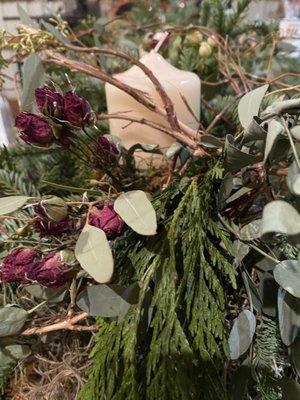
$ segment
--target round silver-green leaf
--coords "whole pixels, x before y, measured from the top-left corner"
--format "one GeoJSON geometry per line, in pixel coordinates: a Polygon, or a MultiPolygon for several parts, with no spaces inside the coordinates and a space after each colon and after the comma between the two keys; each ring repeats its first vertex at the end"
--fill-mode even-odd
{"type": "Polygon", "coordinates": [[[261,237],[263,240],[267,240],[271,238],[273,234],[279,233],[284,235],[291,236],[296,236],[300,234],[300,216],[298,212],[292,205],[287,202],[280,200],[276,200],[269,203],[265,206],[263,211],[262,222],[261,237]]]}
{"type": "Polygon", "coordinates": [[[228,342],[229,345],[230,359],[235,360],[237,359],[248,350],[252,342],[256,327],[256,320],[254,314],[248,310],[243,310],[239,315],[234,321],[233,326],[231,330],[228,342]]]}
{"type": "Polygon", "coordinates": [[[25,310],[17,306],[7,306],[0,309],[0,337],[10,336],[19,333],[22,328],[27,320],[28,314],[25,310]]]}
{"type": "Polygon", "coordinates": [[[300,172],[296,162],[294,161],[291,165],[289,169],[288,174],[286,180],[288,187],[293,194],[300,195],[300,172]]]}
{"type": "Polygon", "coordinates": [[[23,206],[30,197],[24,196],[10,196],[6,197],[0,198],[0,215],[6,215],[11,213],[17,210],[23,206]]]}
{"type": "Polygon", "coordinates": [[[119,196],[116,200],[114,204],[114,209],[129,227],[139,234],[144,235],[155,235],[157,230],[157,223],[156,214],[154,209],[145,192],[138,190],[127,192],[119,196]]]}
{"type": "Polygon", "coordinates": [[[300,331],[300,299],[293,296],[283,289],[279,287],[278,294],[278,298],[277,302],[278,308],[278,316],[280,333],[282,340],[285,345],[290,346],[294,341],[298,335],[300,331]]]}
{"type": "Polygon", "coordinates": [[[102,230],[88,224],[86,224],[77,241],[75,248],[75,256],[83,269],[87,272],[99,283],[105,283],[110,281],[112,277],[114,269],[114,263],[111,249],[105,234],[102,230]]]}
{"type": "Polygon", "coordinates": [[[276,265],[274,272],[274,277],[277,283],[288,292],[292,295],[296,297],[300,298],[300,266],[298,265],[298,261],[294,260],[285,260],[276,265]]]}
{"type": "Polygon", "coordinates": [[[238,105],[238,113],[241,124],[244,128],[248,127],[252,121],[253,117],[258,115],[259,109],[263,98],[270,85],[266,84],[251,91],[244,95],[240,101],[238,105]]]}
{"type": "Polygon", "coordinates": [[[66,285],[63,286],[58,288],[47,288],[37,284],[31,284],[33,285],[29,285],[24,288],[27,292],[36,298],[46,300],[50,303],[58,303],[62,301],[63,301],[66,296],[68,291],[67,290],[66,285]]]}

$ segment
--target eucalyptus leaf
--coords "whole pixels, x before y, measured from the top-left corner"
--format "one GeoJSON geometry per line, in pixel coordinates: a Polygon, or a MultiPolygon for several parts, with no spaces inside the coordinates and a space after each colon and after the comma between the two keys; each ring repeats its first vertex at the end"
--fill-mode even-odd
{"type": "Polygon", "coordinates": [[[232,191],[234,186],[233,181],[233,176],[231,173],[227,173],[224,177],[221,183],[219,191],[217,197],[217,204],[218,210],[221,210],[226,205],[226,201],[230,195],[232,191]]]}
{"type": "Polygon", "coordinates": [[[283,289],[279,287],[278,294],[278,298],[277,302],[278,306],[278,316],[280,333],[282,340],[285,345],[290,346],[294,341],[298,335],[300,331],[300,299],[293,296],[283,289]]]}
{"type": "Polygon", "coordinates": [[[28,317],[28,313],[23,309],[17,306],[7,306],[0,309],[0,337],[3,337],[18,334],[23,327],[28,317]]]}
{"type": "Polygon", "coordinates": [[[282,114],[284,113],[298,111],[298,110],[300,106],[300,99],[298,98],[293,98],[295,99],[290,99],[279,101],[274,102],[269,108],[269,112],[275,113],[278,114],[282,114]]]}
{"type": "Polygon", "coordinates": [[[30,25],[35,28],[38,29],[39,29],[39,27],[38,23],[33,20],[28,14],[22,6],[18,3],[17,4],[17,10],[20,17],[21,22],[26,25],[30,25]]]}
{"type": "Polygon", "coordinates": [[[257,117],[253,117],[251,122],[249,126],[238,135],[235,139],[235,143],[240,147],[247,144],[251,142],[264,141],[265,141],[267,134],[266,130],[260,125],[260,119],[257,117]]]}
{"type": "Polygon", "coordinates": [[[57,288],[47,288],[37,284],[32,284],[34,285],[29,285],[24,288],[28,293],[38,299],[48,300],[48,303],[58,303],[64,300],[68,292],[66,286],[64,286],[57,288]]]}
{"type": "Polygon", "coordinates": [[[238,113],[241,124],[246,129],[250,124],[254,116],[258,116],[259,109],[263,98],[270,85],[266,84],[251,91],[244,95],[240,101],[238,105],[238,113]]]}
{"type": "Polygon", "coordinates": [[[246,244],[239,240],[235,240],[233,244],[233,253],[235,258],[234,259],[234,266],[237,267],[241,264],[245,256],[249,253],[250,249],[250,247],[246,244]]]}
{"type": "Polygon", "coordinates": [[[242,240],[249,241],[257,239],[261,238],[260,237],[262,222],[262,220],[261,219],[257,219],[242,227],[239,232],[239,238],[242,240]]]}
{"type": "Polygon", "coordinates": [[[114,268],[114,263],[111,249],[105,234],[102,230],[88,224],[86,224],[81,233],[77,241],[75,248],[75,256],[83,269],[89,273],[98,283],[105,283],[111,280],[114,268]]]}
{"type": "Polygon", "coordinates": [[[264,240],[268,240],[275,234],[279,233],[283,235],[292,236],[298,237],[300,233],[300,216],[297,210],[291,205],[287,202],[280,200],[276,200],[267,204],[264,208],[263,212],[262,221],[261,238],[264,240]]]}
{"type": "Polygon", "coordinates": [[[235,144],[235,138],[231,135],[227,135],[226,138],[225,148],[226,150],[224,163],[224,167],[226,171],[231,172],[235,172],[249,165],[259,162],[263,160],[263,156],[261,155],[256,156],[256,155],[249,154],[244,151],[240,150],[235,144]]]}
{"type": "Polygon", "coordinates": [[[66,44],[70,43],[69,39],[62,34],[56,27],[47,22],[43,20],[41,22],[44,27],[45,27],[47,31],[53,35],[57,40],[64,44],[66,44]]]}
{"type": "Polygon", "coordinates": [[[127,192],[119,196],[116,200],[114,204],[114,208],[117,214],[119,214],[126,224],[130,227],[136,232],[142,235],[155,235],[157,230],[157,225],[156,214],[154,209],[151,203],[144,192],[140,190],[136,190],[127,192]]]}
{"type": "Polygon", "coordinates": [[[232,202],[236,200],[247,193],[251,191],[252,189],[246,186],[244,187],[242,187],[239,189],[229,197],[227,198],[226,202],[227,204],[232,202]]]}
{"type": "Polygon", "coordinates": [[[0,198],[0,215],[6,215],[11,213],[17,210],[23,206],[30,197],[24,196],[7,196],[9,197],[4,197],[0,198]]]}
{"type": "Polygon", "coordinates": [[[77,304],[80,309],[87,312],[92,316],[111,317],[118,317],[119,320],[125,316],[131,305],[136,303],[138,300],[139,286],[135,283],[127,288],[122,286],[114,284],[106,285],[94,285],[83,290],[79,295],[77,299],[77,304]]]}
{"type": "Polygon", "coordinates": [[[290,131],[294,139],[299,140],[300,140],[300,125],[296,125],[292,127],[291,126],[290,131]]]}
{"type": "Polygon", "coordinates": [[[274,272],[274,278],[279,285],[292,295],[300,299],[300,267],[297,260],[285,260],[276,265],[274,272]]]}
{"type": "Polygon", "coordinates": [[[272,162],[273,158],[274,150],[277,144],[280,137],[284,135],[285,129],[281,123],[274,119],[273,119],[269,122],[268,127],[268,132],[266,140],[264,155],[264,161],[267,162],[267,161],[272,162]]]}
{"type": "Polygon", "coordinates": [[[4,354],[8,355],[12,358],[16,360],[22,360],[30,356],[31,352],[30,346],[26,345],[14,344],[10,344],[12,345],[5,346],[5,347],[1,349],[4,353],[4,354]]]}
{"type": "Polygon", "coordinates": [[[143,152],[155,154],[162,154],[162,152],[160,149],[159,145],[155,144],[142,144],[138,143],[136,144],[135,144],[128,149],[128,154],[129,156],[133,156],[134,152],[137,150],[142,150],[143,152]]]}
{"type": "Polygon", "coordinates": [[[21,102],[21,111],[31,111],[34,101],[34,93],[36,88],[43,84],[45,71],[40,56],[32,52],[26,59],[23,65],[23,86],[21,102]]]}
{"type": "Polygon", "coordinates": [[[300,172],[296,162],[294,161],[289,168],[288,174],[286,179],[287,185],[289,189],[291,192],[292,193],[296,195],[300,195],[300,172]]]}
{"type": "Polygon", "coordinates": [[[6,370],[7,371],[13,366],[16,364],[16,360],[7,352],[5,352],[4,348],[1,348],[0,346],[0,380],[2,376],[6,374],[6,370]]]}
{"type": "Polygon", "coordinates": [[[251,311],[247,310],[243,310],[239,315],[234,321],[228,340],[230,357],[231,360],[236,360],[247,351],[250,346],[252,342],[256,327],[256,320],[254,315],[251,311]]]}
{"type": "Polygon", "coordinates": [[[166,152],[166,157],[169,159],[173,158],[176,155],[183,149],[183,145],[182,144],[178,142],[173,142],[169,147],[166,152]]]}
{"type": "Polygon", "coordinates": [[[207,135],[202,135],[200,138],[200,143],[206,147],[211,148],[223,148],[224,144],[221,140],[216,137],[212,135],[206,134],[207,135]]]}

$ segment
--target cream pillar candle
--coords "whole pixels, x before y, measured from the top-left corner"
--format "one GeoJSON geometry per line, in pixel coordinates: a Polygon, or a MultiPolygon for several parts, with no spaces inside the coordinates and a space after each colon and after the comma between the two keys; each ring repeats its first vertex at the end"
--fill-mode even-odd
{"type": "MultiPolygon", "coordinates": [[[[198,126],[198,122],[188,109],[182,98],[183,97],[189,105],[194,114],[198,119],[200,112],[200,80],[198,76],[191,72],[179,70],[167,62],[161,55],[154,51],[143,56],[140,61],[149,68],[159,81],[174,104],[174,106],[178,119],[193,129],[197,130],[198,126]]],[[[157,144],[165,151],[175,140],[167,134],[139,123],[130,123],[124,120],[109,119],[110,133],[121,138],[126,148],[128,148],[137,143],[148,144],[157,144]]],[[[126,113],[127,116],[142,117],[162,124],[168,127],[168,122],[160,116],[149,110],[123,91],[107,83],[105,87],[108,113],[126,113]]],[[[163,106],[162,101],[153,84],[150,80],[139,67],[134,66],[122,73],[113,76],[130,86],[148,93],[154,103],[163,106]]]]}

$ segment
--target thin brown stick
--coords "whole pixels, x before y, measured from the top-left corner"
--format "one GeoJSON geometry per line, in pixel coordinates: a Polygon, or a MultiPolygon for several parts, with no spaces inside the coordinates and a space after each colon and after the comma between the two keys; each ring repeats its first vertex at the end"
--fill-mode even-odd
{"type": "Polygon", "coordinates": [[[38,334],[41,334],[58,330],[86,331],[97,330],[98,328],[99,327],[91,326],[79,326],[75,325],[75,324],[83,319],[87,318],[89,315],[87,312],[83,312],[72,318],[69,318],[64,321],[50,325],[41,327],[37,327],[29,328],[22,332],[21,333],[22,336],[26,336],[38,334]]]}
{"type": "Polygon", "coordinates": [[[169,128],[153,121],[145,119],[146,118],[140,117],[130,116],[127,114],[116,113],[112,114],[105,114],[101,113],[96,117],[100,120],[115,119],[119,119],[137,123],[146,125],[169,135],[181,142],[187,145],[194,150],[198,148],[197,144],[192,140],[183,135],[180,131],[176,131],[169,128]]]}
{"type": "Polygon", "coordinates": [[[165,108],[167,115],[168,121],[173,129],[177,129],[179,128],[176,114],[173,103],[167,94],[159,81],[152,72],[149,68],[139,61],[135,59],[126,53],[119,51],[109,49],[94,47],[89,48],[76,46],[69,44],[65,44],[66,48],[79,52],[98,53],[109,55],[114,57],[118,57],[124,59],[134,65],[138,66],[152,82],[157,92],[161,98],[165,108]]]}
{"type": "Polygon", "coordinates": [[[206,130],[206,133],[209,133],[215,126],[219,121],[221,119],[222,119],[227,110],[241,97],[245,94],[243,92],[238,95],[224,107],[222,111],[218,113],[209,125],[206,130]]]}
{"type": "MultiPolygon", "coordinates": [[[[168,120],[168,113],[161,107],[160,107],[149,99],[147,93],[141,91],[130,86],[107,74],[99,69],[84,63],[70,59],[62,55],[51,50],[45,50],[45,54],[48,56],[48,60],[54,64],[69,68],[71,70],[84,73],[109,83],[117,87],[128,94],[141,104],[150,110],[160,115],[168,120]]],[[[198,140],[200,136],[199,133],[177,119],[178,126],[181,131],[188,137],[194,140],[198,140]]],[[[111,53],[119,53],[112,50],[111,49],[111,53]]],[[[103,50],[110,53],[108,49],[103,50]]],[[[147,67],[142,64],[145,70],[147,67]]]]}

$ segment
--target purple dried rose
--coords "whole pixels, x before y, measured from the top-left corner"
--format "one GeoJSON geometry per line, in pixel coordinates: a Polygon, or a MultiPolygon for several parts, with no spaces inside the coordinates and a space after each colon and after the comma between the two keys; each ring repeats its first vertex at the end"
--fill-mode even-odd
{"type": "Polygon", "coordinates": [[[56,117],[63,117],[63,111],[62,102],[63,98],[62,95],[50,87],[45,85],[44,87],[35,89],[35,97],[37,106],[39,111],[48,115],[56,117]]]}
{"type": "Polygon", "coordinates": [[[101,211],[95,207],[92,208],[89,217],[89,224],[96,227],[101,229],[106,233],[107,239],[112,240],[121,234],[125,226],[124,222],[118,214],[114,210],[112,203],[106,203],[101,211]]]}
{"type": "Polygon", "coordinates": [[[20,138],[26,142],[33,144],[38,146],[45,147],[53,143],[55,139],[52,129],[46,119],[35,114],[27,112],[22,112],[16,117],[15,124],[16,128],[20,130],[20,138]]]}
{"type": "Polygon", "coordinates": [[[51,236],[58,236],[66,232],[69,232],[70,228],[69,224],[70,222],[69,216],[65,217],[65,218],[58,222],[50,221],[45,218],[36,218],[33,222],[32,224],[34,228],[40,235],[40,237],[51,236]]]}
{"type": "Polygon", "coordinates": [[[26,283],[31,282],[31,277],[38,266],[40,259],[40,255],[35,249],[31,248],[20,247],[13,250],[3,259],[2,268],[0,271],[0,280],[3,282],[19,282],[26,283]]]}
{"type": "Polygon", "coordinates": [[[46,287],[51,288],[59,287],[63,285],[72,278],[73,273],[71,265],[64,262],[64,257],[63,255],[64,251],[59,252],[52,252],[43,258],[39,265],[35,271],[35,278],[38,283],[46,287]]]}
{"type": "Polygon", "coordinates": [[[97,141],[96,153],[104,164],[113,164],[118,160],[119,152],[118,148],[117,147],[114,143],[104,136],[99,136],[98,140],[97,141]]]}
{"type": "Polygon", "coordinates": [[[89,126],[94,119],[94,114],[88,101],[84,98],[75,94],[73,91],[68,91],[63,97],[63,109],[66,120],[70,122],[73,126],[80,127],[89,126]]]}

